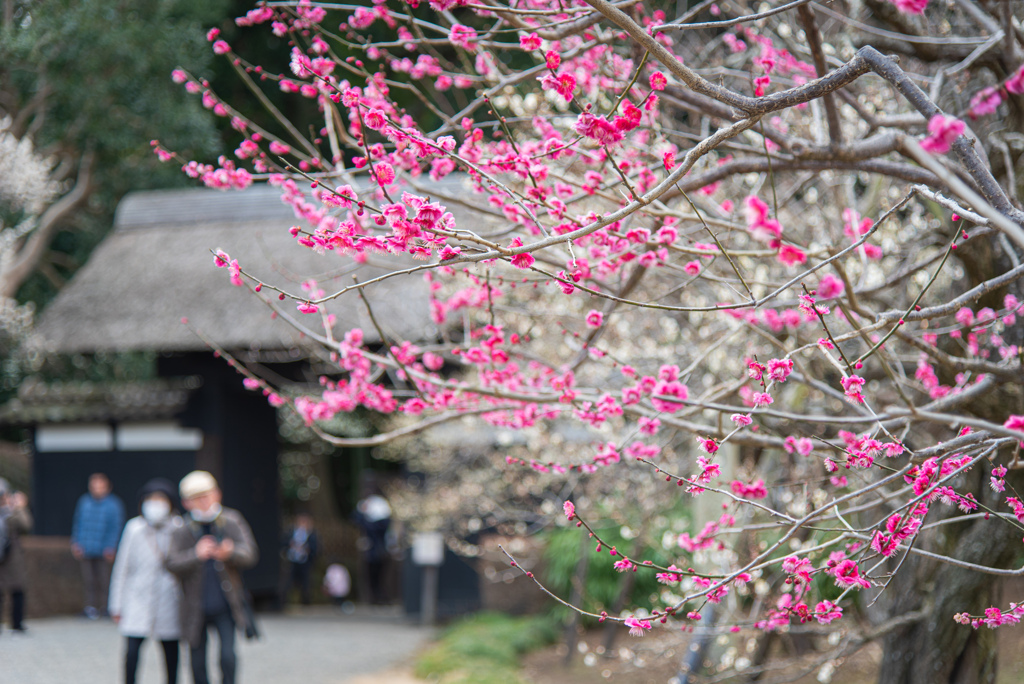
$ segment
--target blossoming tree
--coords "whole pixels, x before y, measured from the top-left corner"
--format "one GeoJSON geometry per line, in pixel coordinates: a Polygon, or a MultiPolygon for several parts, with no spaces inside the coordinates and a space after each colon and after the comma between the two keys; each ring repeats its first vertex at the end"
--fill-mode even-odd
{"type": "MultiPolygon", "coordinates": [[[[269,111],[270,124],[249,120],[198,76],[177,70],[172,77],[238,130],[240,146],[216,165],[179,158],[185,172],[211,187],[228,189],[269,182],[296,211],[295,248],[317,250],[325,261],[391,263],[390,275],[419,274],[429,283],[431,312],[441,331],[433,341],[389,339],[370,349],[357,329],[335,340],[331,305],[373,287],[381,278],[331,288],[308,282],[294,289],[217,251],[213,262],[329,351],[336,370],[319,395],[289,398],[245,369],[247,386],[300,413],[310,426],[357,407],[406,418],[370,441],[329,438],[340,444],[369,444],[466,419],[538,435],[553,424],[579,423],[592,437],[582,449],[540,441],[503,464],[509,478],[525,468],[554,483],[620,472],[642,477],[675,499],[715,500],[686,531],[667,525],[671,563],[660,564],[606,545],[592,527],[595,498],[571,494],[557,507],[600,556],[623,573],[653,573],[667,587],[654,611],[609,614],[579,601],[572,609],[627,626],[637,637],[652,629],[706,630],[726,639],[790,630],[833,635],[809,664],[827,669],[871,639],[884,640],[883,681],[973,681],[993,669],[995,654],[986,629],[1020,621],[1024,604],[994,602],[995,579],[1017,575],[1024,525],[1018,453],[1024,434],[1021,382],[1024,216],[1018,201],[1024,75],[1020,2],[903,0],[835,4],[702,2],[673,18],[676,5],[632,0],[375,0],[370,6],[301,2],[263,3],[235,23],[288,39],[291,70],[282,74],[249,62],[213,29],[207,37],[269,111]],[[315,121],[288,121],[266,95],[271,89],[316,103],[315,121]],[[480,220],[455,222],[450,206],[473,209],[480,220]],[[465,191],[440,181],[464,177],[465,191]],[[926,672],[906,654],[928,657],[926,672]]],[[[721,662],[758,671],[733,648],[721,662]]],[[[154,141],[155,152],[167,161],[177,155],[154,141]]]]}

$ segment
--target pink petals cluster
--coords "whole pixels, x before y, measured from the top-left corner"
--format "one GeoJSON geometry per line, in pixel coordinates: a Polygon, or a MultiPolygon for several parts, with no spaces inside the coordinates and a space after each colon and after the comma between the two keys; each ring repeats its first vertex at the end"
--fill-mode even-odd
{"type": "Polygon", "coordinates": [[[783,594],[778,600],[774,609],[768,611],[765,618],[755,623],[755,627],[768,631],[774,631],[788,626],[794,617],[801,623],[805,623],[812,619],[816,619],[821,624],[827,624],[842,617],[842,608],[830,601],[825,600],[818,603],[812,611],[807,603],[802,602],[792,594],[783,594]]]}
{"type": "Polygon", "coordinates": [[[746,214],[748,229],[755,240],[762,242],[773,248],[778,248],[781,244],[782,227],[777,220],[769,217],[769,209],[768,204],[756,196],[752,195],[745,198],[746,214]]]}
{"type": "Polygon", "coordinates": [[[449,34],[449,41],[454,45],[462,48],[466,50],[472,50],[476,48],[477,33],[473,28],[459,24],[454,24],[451,28],[449,34]]]}
{"type": "MultiPolygon", "coordinates": [[[[1004,423],[1003,425],[1006,429],[1024,433],[1024,416],[1020,415],[1011,415],[1004,423]]],[[[1024,443],[1023,439],[1021,443],[1024,443]]]]}
{"type": "Polygon", "coordinates": [[[784,383],[792,371],[794,366],[793,359],[772,359],[768,361],[767,368],[768,375],[772,382],[784,383]]]}
{"type": "Polygon", "coordinates": [[[1005,491],[1005,480],[1008,470],[1005,465],[1000,465],[993,468],[990,478],[990,485],[994,492],[1001,492],[1005,491]]]}
{"type": "Polygon", "coordinates": [[[923,150],[936,154],[943,154],[949,151],[953,141],[965,131],[965,124],[958,119],[940,114],[936,114],[929,120],[928,127],[929,135],[920,143],[923,150]]]}
{"type": "MultiPolygon", "coordinates": [[[[859,213],[850,207],[843,210],[844,234],[854,243],[860,240],[862,236],[868,233],[875,222],[869,217],[860,217],[859,213]]],[[[857,249],[869,259],[880,259],[883,255],[882,249],[876,245],[866,242],[857,249]]],[[[829,296],[819,292],[820,296],[825,297],[829,296]]],[[[840,280],[839,285],[843,285],[840,280]]]]}
{"type": "Polygon", "coordinates": [[[234,162],[222,156],[219,160],[220,167],[216,167],[190,162],[184,166],[182,170],[191,177],[198,178],[208,187],[221,190],[227,190],[232,189],[241,190],[252,184],[253,180],[251,175],[245,168],[237,168],[234,162]]]}
{"type": "Polygon", "coordinates": [[[592,140],[600,145],[613,145],[623,139],[623,134],[619,127],[603,117],[593,115],[588,112],[583,112],[579,116],[574,126],[574,130],[581,135],[592,140]]]}
{"type": "Polygon", "coordinates": [[[982,89],[971,98],[968,114],[972,120],[994,113],[1003,100],[1003,96],[999,89],[992,87],[982,89]]]}
{"type": "Polygon", "coordinates": [[[1009,610],[1004,611],[997,607],[991,607],[986,609],[983,616],[972,616],[966,612],[956,614],[953,618],[955,622],[964,625],[969,625],[976,629],[983,626],[993,629],[1005,625],[1014,625],[1019,623],[1024,615],[1024,604],[1010,603],[1009,610]]]}
{"type": "Polygon", "coordinates": [[[844,589],[853,587],[858,588],[871,588],[871,582],[861,575],[859,567],[857,563],[850,559],[845,559],[831,566],[826,572],[833,577],[836,585],[844,589]]]}
{"type": "Polygon", "coordinates": [[[794,436],[788,436],[784,442],[784,449],[789,453],[796,453],[802,456],[808,456],[814,451],[814,444],[813,440],[807,437],[798,438],[794,436]]]}
{"type": "Polygon", "coordinates": [[[782,570],[790,576],[786,583],[794,583],[800,585],[808,585],[811,581],[812,575],[815,571],[812,562],[807,558],[800,558],[796,556],[791,556],[784,559],[782,563],[782,570]]]}
{"type": "Polygon", "coordinates": [[[556,74],[548,73],[543,76],[539,79],[544,90],[554,91],[567,103],[573,99],[577,84],[577,79],[572,73],[566,72],[556,74]]]}
{"type": "Polygon", "coordinates": [[[735,524],[735,517],[725,512],[717,521],[709,521],[695,538],[685,532],[681,533],[677,540],[678,546],[691,554],[698,550],[714,548],[724,548],[724,544],[715,538],[721,530],[735,524]]]}
{"type": "Polygon", "coordinates": [[[229,274],[229,279],[232,285],[237,287],[244,285],[241,275],[241,270],[238,261],[230,258],[228,254],[219,249],[215,251],[214,264],[219,268],[228,268],[229,274]]]}
{"type": "Polygon", "coordinates": [[[865,383],[865,379],[856,375],[852,375],[841,378],[841,383],[844,390],[844,393],[848,400],[855,403],[864,403],[865,399],[861,391],[865,383]]]}
{"type": "Polygon", "coordinates": [[[753,500],[762,499],[768,497],[768,493],[763,478],[748,484],[735,479],[730,484],[730,489],[736,496],[753,500]]]}
{"type": "Polygon", "coordinates": [[[876,530],[871,542],[871,548],[886,557],[892,557],[898,550],[902,542],[913,537],[919,530],[928,511],[928,506],[922,503],[914,506],[906,513],[895,513],[886,520],[884,532],[876,530]]]}
{"type": "Polygon", "coordinates": [[[639,619],[634,616],[625,619],[624,622],[625,626],[629,627],[629,632],[631,636],[638,637],[644,636],[646,632],[652,629],[651,621],[647,620],[639,619]]]}
{"type": "Polygon", "coordinates": [[[688,399],[688,387],[678,380],[679,370],[677,366],[671,365],[663,365],[659,371],[659,378],[651,390],[652,395],[651,400],[652,405],[659,411],[667,413],[673,413],[680,410],[686,405],[682,403],[688,399]]]}
{"type": "Polygon", "coordinates": [[[928,4],[929,0],[891,0],[896,7],[902,12],[906,14],[923,14],[924,11],[928,4]]]}
{"type": "MultiPolygon", "coordinates": [[[[972,459],[968,456],[958,455],[946,458],[941,461],[935,457],[929,458],[918,466],[913,466],[904,477],[905,481],[911,485],[915,496],[920,496],[926,493],[931,487],[961,468],[969,464],[972,459]]],[[[935,499],[944,493],[948,493],[947,490],[933,489],[930,498],[935,499]]],[[[948,503],[956,503],[955,499],[948,503]]]]}
{"type": "MultiPolygon", "coordinates": [[[[693,479],[693,483],[687,488],[687,492],[695,496],[705,491],[700,485],[705,485],[709,483],[720,475],[721,471],[719,464],[713,462],[703,455],[697,456],[697,464],[700,470],[697,476],[693,479]]],[[[717,450],[717,444],[714,448],[717,450]]]]}
{"type": "Polygon", "coordinates": [[[742,427],[749,426],[752,422],[752,417],[748,414],[737,414],[739,413],[731,415],[730,420],[738,427],[742,427]]]}
{"type": "Polygon", "coordinates": [[[1005,83],[1005,88],[1008,93],[1019,95],[1024,95],[1024,64],[1022,64],[1010,77],[1005,83]]]}
{"type": "Polygon", "coordinates": [[[820,280],[816,290],[816,295],[824,299],[830,299],[842,295],[846,287],[840,278],[832,274],[827,274],[820,280]]]}
{"type": "Polygon", "coordinates": [[[1016,497],[1007,497],[1006,502],[1019,522],[1024,522],[1024,501],[1022,501],[1016,497]]]}
{"type": "Polygon", "coordinates": [[[769,247],[777,250],[777,259],[786,266],[792,266],[802,264],[807,261],[807,255],[804,250],[792,244],[782,242],[782,227],[778,220],[769,217],[769,208],[766,202],[756,196],[752,195],[746,198],[746,216],[748,228],[753,239],[763,243],[769,247]]]}
{"type": "Polygon", "coordinates": [[[668,565],[667,572],[656,573],[656,578],[659,583],[666,584],[674,584],[679,582],[683,579],[682,570],[674,565],[668,565]]]}
{"type": "MultiPolygon", "coordinates": [[[[778,49],[770,37],[760,34],[750,27],[742,27],[737,30],[738,34],[745,32],[752,44],[760,46],[760,55],[753,60],[754,66],[758,68],[760,75],[754,76],[754,97],[764,97],[767,87],[771,82],[770,74],[774,71],[778,71],[782,75],[794,75],[794,82],[803,83],[808,78],[816,75],[814,66],[796,59],[785,49],[778,49]]],[[[733,53],[746,50],[747,44],[736,36],[731,34],[724,34],[723,39],[733,53]]]]}
{"type": "MultiPolygon", "coordinates": [[[[846,468],[869,468],[873,466],[875,459],[880,457],[891,458],[898,457],[904,453],[904,446],[898,442],[882,442],[866,434],[859,436],[841,429],[838,434],[840,438],[844,443],[848,456],[845,464],[846,468]]],[[[838,468],[829,458],[825,463],[827,469],[830,473],[838,468]]]]}

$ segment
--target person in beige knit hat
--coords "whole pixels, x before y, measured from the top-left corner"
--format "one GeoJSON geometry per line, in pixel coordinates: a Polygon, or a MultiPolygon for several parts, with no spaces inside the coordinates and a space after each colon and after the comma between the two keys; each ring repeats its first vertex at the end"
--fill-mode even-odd
{"type": "Polygon", "coordinates": [[[186,510],[185,523],[172,534],[166,567],[179,578],[182,586],[181,617],[182,637],[189,642],[192,673],[195,684],[208,684],[206,653],[208,629],[212,627],[218,632],[220,644],[220,665],[223,684],[235,684],[237,671],[234,631],[237,627],[248,636],[255,636],[255,625],[247,608],[241,578],[241,571],[255,564],[258,558],[258,550],[249,526],[239,512],[221,505],[222,494],[214,477],[206,471],[193,471],[184,477],[178,486],[183,506],[186,510]]]}

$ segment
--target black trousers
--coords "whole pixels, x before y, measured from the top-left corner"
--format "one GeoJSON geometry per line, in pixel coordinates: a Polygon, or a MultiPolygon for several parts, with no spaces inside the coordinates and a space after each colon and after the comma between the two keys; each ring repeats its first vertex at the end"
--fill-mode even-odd
{"type": "Polygon", "coordinates": [[[112,564],[101,556],[99,557],[84,557],[80,561],[85,592],[85,606],[94,608],[101,614],[106,613],[107,601],[112,564]]]}
{"type": "Polygon", "coordinates": [[[206,658],[209,627],[213,627],[217,631],[220,644],[220,665],[222,677],[221,684],[235,684],[237,664],[235,649],[235,623],[229,610],[218,614],[205,617],[201,632],[200,641],[198,645],[190,649],[190,658],[194,684],[209,684],[206,658]]]}
{"type": "MultiPolygon", "coordinates": [[[[127,637],[127,643],[125,661],[125,684],[135,684],[140,650],[145,639],[141,637],[127,637]]],[[[169,640],[160,642],[164,655],[167,684],[176,684],[178,671],[179,657],[178,640],[169,640]]]]}
{"type": "Polygon", "coordinates": [[[388,602],[386,592],[385,579],[385,560],[367,561],[368,576],[371,598],[371,602],[375,605],[383,605],[388,602]]]}
{"type": "MultiPolygon", "coordinates": [[[[23,590],[14,590],[10,592],[11,596],[11,627],[15,630],[20,630],[24,629],[23,623],[24,611],[24,601],[25,595],[23,590]]],[[[0,591],[0,625],[2,625],[3,606],[4,592],[0,591]]]]}
{"type": "MultiPolygon", "coordinates": [[[[294,586],[298,586],[300,591],[300,600],[303,605],[309,605],[311,602],[311,577],[312,561],[307,561],[303,563],[298,563],[290,562],[290,580],[289,589],[294,586]]],[[[284,602],[287,602],[287,590],[284,597],[284,602]]]]}

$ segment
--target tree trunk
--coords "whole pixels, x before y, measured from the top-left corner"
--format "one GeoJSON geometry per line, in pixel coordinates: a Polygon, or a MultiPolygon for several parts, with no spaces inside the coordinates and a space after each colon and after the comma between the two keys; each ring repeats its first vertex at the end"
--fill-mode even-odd
{"type": "MultiPolygon", "coordinates": [[[[891,596],[890,616],[897,616],[924,607],[926,616],[916,623],[892,631],[882,641],[884,652],[878,683],[883,684],[995,684],[997,669],[996,632],[986,628],[976,630],[954,622],[953,616],[960,612],[980,613],[986,606],[999,605],[998,578],[944,564],[937,567],[934,562],[922,562],[919,557],[911,556],[886,591],[891,596]]],[[[1004,567],[1013,562],[1019,549],[1020,537],[1017,528],[1007,524],[993,524],[993,520],[980,520],[965,528],[954,548],[953,557],[969,562],[1004,567]]]]}
{"type": "MultiPolygon", "coordinates": [[[[919,621],[892,631],[881,640],[884,650],[878,684],[995,684],[997,674],[996,632],[984,627],[977,629],[955,623],[952,616],[963,611],[976,615],[993,605],[1003,608],[998,589],[999,577],[930,561],[911,554],[882,597],[888,602],[889,619],[923,608],[926,616],[919,621]]],[[[940,528],[946,539],[930,536],[938,550],[962,561],[1004,569],[1018,562],[1021,540],[1018,527],[993,519],[980,519],[971,523],[953,524],[940,528]]],[[[957,256],[973,286],[1013,268],[1013,261],[995,238],[967,241],[957,256]]],[[[1008,414],[1021,411],[1020,386],[1005,385],[964,409],[982,418],[1002,425],[1008,414]]],[[[994,493],[987,483],[992,463],[983,463],[964,476],[968,483],[957,490],[973,492],[980,502],[995,510],[1006,510],[1005,495],[994,493]]],[[[1000,308],[1006,292],[1022,298],[1024,289],[1018,280],[1007,288],[990,292],[972,305],[975,309],[985,306],[1000,308]]],[[[1003,335],[1007,344],[1024,345],[1024,326],[1018,325],[1006,328],[1003,335]]],[[[1024,471],[1011,471],[1006,479],[1008,490],[1024,487],[1024,471]]],[[[1006,463],[1007,452],[1003,450],[995,462],[1006,463]]],[[[970,232],[973,226],[962,224],[958,227],[970,232]]],[[[945,505],[935,502],[933,508],[945,505]]]]}
{"type": "MultiPolygon", "coordinates": [[[[569,604],[576,606],[581,605],[585,590],[586,579],[590,556],[590,541],[588,535],[581,535],[580,554],[572,581],[572,588],[569,604]]],[[[565,627],[565,641],[567,649],[563,662],[564,667],[570,666],[575,656],[579,639],[581,616],[577,611],[570,611],[569,619],[565,627]]]]}

